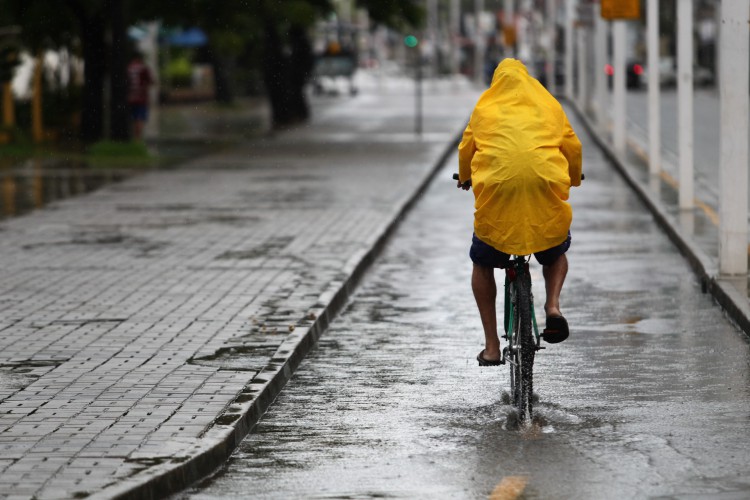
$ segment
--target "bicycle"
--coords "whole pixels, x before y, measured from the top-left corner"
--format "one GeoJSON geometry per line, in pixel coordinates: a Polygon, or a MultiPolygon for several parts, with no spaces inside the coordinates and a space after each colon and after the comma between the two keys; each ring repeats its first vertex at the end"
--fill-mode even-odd
{"type": "Polygon", "coordinates": [[[527,256],[514,256],[511,264],[505,271],[504,337],[508,342],[502,353],[501,364],[508,363],[510,368],[511,404],[517,409],[520,422],[530,422],[533,415],[533,368],[536,351],[546,348],[540,345],[540,336],[534,310],[532,285],[527,256]]]}
{"type": "MultiPolygon", "coordinates": [[[[510,386],[511,404],[517,409],[520,423],[531,422],[533,411],[533,367],[536,351],[546,348],[540,345],[540,336],[534,311],[531,277],[529,271],[528,256],[517,255],[512,257],[511,264],[505,270],[504,323],[505,334],[503,338],[507,340],[507,346],[503,349],[500,363],[510,365],[510,386]]],[[[453,179],[459,180],[458,174],[454,174],[453,179]]]]}

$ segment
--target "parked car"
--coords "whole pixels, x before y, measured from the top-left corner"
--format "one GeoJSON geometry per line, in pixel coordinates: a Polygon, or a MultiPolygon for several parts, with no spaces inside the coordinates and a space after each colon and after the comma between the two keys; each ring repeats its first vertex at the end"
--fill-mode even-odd
{"type": "MultiPolygon", "coordinates": [[[[639,60],[629,60],[626,64],[626,87],[629,89],[638,89],[642,87],[644,82],[645,67],[639,60]]],[[[608,77],[608,82],[609,88],[612,88],[613,82],[614,68],[612,64],[607,63],[604,68],[604,70],[608,77]]]]}
{"type": "MultiPolygon", "coordinates": [[[[677,71],[676,64],[673,57],[665,56],[659,58],[659,79],[661,87],[673,87],[677,85],[677,71]]],[[[693,70],[693,81],[695,86],[700,87],[710,86],[715,84],[715,76],[713,71],[708,68],[694,65],[693,70]]],[[[648,68],[644,67],[644,73],[642,76],[643,83],[648,81],[648,68]]]]}

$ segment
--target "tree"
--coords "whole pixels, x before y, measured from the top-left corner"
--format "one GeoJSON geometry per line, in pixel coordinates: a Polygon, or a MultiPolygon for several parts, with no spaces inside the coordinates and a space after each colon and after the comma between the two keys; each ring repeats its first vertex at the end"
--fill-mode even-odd
{"type": "Polygon", "coordinates": [[[36,54],[40,53],[43,49],[56,46],[63,39],[79,38],[81,44],[82,56],[85,62],[81,117],[81,136],[84,141],[92,142],[103,138],[104,110],[104,86],[107,63],[107,46],[105,38],[109,11],[107,7],[109,3],[96,0],[0,0],[0,9],[8,19],[22,28],[20,37],[24,45],[36,54]]]}
{"type": "MultiPolygon", "coordinates": [[[[308,119],[309,111],[303,90],[312,73],[314,59],[308,34],[317,19],[332,12],[331,0],[177,0],[170,2],[147,0],[0,0],[0,23],[21,25],[23,42],[37,53],[44,46],[63,39],[79,39],[85,65],[82,97],[81,136],[85,142],[97,141],[104,136],[104,88],[107,71],[110,75],[111,137],[118,140],[128,139],[125,67],[128,47],[126,27],[139,21],[161,19],[164,25],[201,27],[208,35],[208,43],[203,52],[204,58],[213,66],[217,100],[230,103],[234,94],[231,75],[227,69],[242,53],[251,54],[249,61],[261,69],[273,116],[274,125],[278,127],[308,119]]],[[[358,5],[368,10],[373,22],[396,27],[417,24],[422,20],[421,0],[359,0],[358,5]]]]}

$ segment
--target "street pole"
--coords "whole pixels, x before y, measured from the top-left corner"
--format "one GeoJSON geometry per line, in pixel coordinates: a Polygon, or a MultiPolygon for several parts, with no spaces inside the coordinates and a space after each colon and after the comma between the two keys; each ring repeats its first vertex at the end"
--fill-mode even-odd
{"type": "Polygon", "coordinates": [[[565,84],[565,97],[572,101],[574,97],[573,73],[574,49],[574,39],[573,35],[574,23],[574,13],[576,6],[576,0],[565,0],[565,84]]]}
{"type": "Polygon", "coordinates": [[[595,78],[594,76],[597,104],[597,110],[596,115],[598,124],[602,128],[606,128],[608,120],[608,99],[607,76],[604,70],[607,60],[607,39],[609,24],[601,15],[601,4],[597,2],[594,7],[595,27],[596,34],[595,35],[595,78]]]}
{"type": "Polygon", "coordinates": [[[577,101],[579,107],[583,113],[587,113],[587,93],[588,95],[586,72],[587,72],[586,41],[587,29],[583,22],[579,22],[576,32],[578,61],[578,78],[578,96],[577,101]]]}
{"type": "Polygon", "coordinates": [[[438,39],[439,39],[438,32],[438,0],[428,0],[428,12],[429,34],[429,39],[430,47],[432,48],[430,56],[430,77],[434,80],[438,75],[439,70],[438,65],[439,56],[438,55],[440,51],[438,39]]]}
{"type": "Polygon", "coordinates": [[[547,54],[546,75],[547,89],[553,96],[556,92],[556,83],[555,79],[556,69],[556,32],[557,4],[556,0],[546,0],[547,24],[547,35],[548,39],[547,54]]]}
{"type": "Polygon", "coordinates": [[[484,10],[484,0],[474,0],[475,22],[475,42],[474,65],[474,76],[476,85],[484,88],[484,57],[485,43],[481,23],[481,16],[484,10]]]}
{"type": "Polygon", "coordinates": [[[622,20],[614,20],[613,25],[614,51],[613,64],[614,95],[613,118],[613,142],[615,150],[620,154],[626,153],[626,58],[627,28],[626,21],[622,20]]]}
{"type": "Polygon", "coordinates": [[[423,68],[422,57],[420,48],[418,47],[414,49],[416,56],[416,92],[415,99],[416,103],[415,118],[415,134],[421,137],[422,133],[422,117],[423,113],[422,108],[422,79],[423,68]]]}
{"type": "Polygon", "coordinates": [[[685,210],[692,209],[694,205],[693,152],[694,145],[693,136],[693,15],[692,0],[678,0],[677,10],[678,74],[678,139],[679,161],[679,208],[685,210]]]}
{"type": "Polygon", "coordinates": [[[503,14],[504,24],[504,30],[503,28],[504,35],[503,39],[506,44],[506,57],[515,57],[515,45],[517,37],[515,22],[514,0],[504,0],[503,6],[504,16],[503,14]],[[510,39],[513,43],[507,43],[510,39]],[[510,37],[506,33],[511,33],[510,37]]]}
{"type": "Polygon", "coordinates": [[[649,171],[651,175],[658,175],[661,167],[661,148],[660,133],[661,129],[660,110],[659,37],[659,0],[648,0],[647,9],[647,65],[649,69],[648,76],[648,98],[649,120],[649,171]]]}
{"type": "Polygon", "coordinates": [[[159,117],[160,105],[159,100],[161,76],[159,70],[159,44],[158,39],[161,22],[159,21],[149,22],[146,26],[146,46],[149,48],[145,52],[144,58],[152,74],[154,84],[149,87],[149,119],[146,123],[144,130],[144,137],[149,138],[157,138],[160,132],[159,121],[159,117]]]}
{"type": "Polygon", "coordinates": [[[721,118],[720,127],[720,170],[719,174],[720,224],[719,250],[720,274],[746,276],[748,271],[748,253],[747,249],[748,227],[747,213],[748,209],[748,115],[750,111],[749,82],[749,45],[748,20],[750,16],[750,7],[746,1],[725,1],[721,1],[721,29],[719,37],[719,51],[723,61],[732,61],[731,65],[721,64],[719,81],[721,118]]]}
{"type": "Polygon", "coordinates": [[[518,52],[517,56],[521,61],[528,62],[532,60],[532,12],[531,0],[521,0],[519,7],[519,17],[517,25],[517,36],[518,52]]]}
{"type": "Polygon", "coordinates": [[[459,43],[460,31],[460,9],[461,7],[460,0],[451,0],[450,7],[450,27],[451,49],[451,63],[452,73],[455,77],[460,71],[460,47],[459,43]]]}

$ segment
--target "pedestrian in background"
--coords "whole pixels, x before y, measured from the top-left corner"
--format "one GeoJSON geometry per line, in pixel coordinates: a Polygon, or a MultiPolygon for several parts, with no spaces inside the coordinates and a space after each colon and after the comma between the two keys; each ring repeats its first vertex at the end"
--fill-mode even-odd
{"type": "Polygon", "coordinates": [[[153,83],[153,79],[150,71],[148,67],[144,62],[141,54],[136,52],[133,57],[127,68],[128,82],[128,102],[130,109],[130,113],[132,124],[132,130],[134,139],[141,140],[145,123],[148,119],[149,101],[149,88],[153,83]]]}
{"type": "Polygon", "coordinates": [[[569,333],[568,325],[560,310],[559,296],[568,270],[567,252],[571,241],[570,228],[573,212],[568,202],[570,186],[580,186],[582,162],[581,145],[560,104],[537,80],[530,76],[524,64],[514,59],[505,59],[496,67],[490,88],[483,93],[474,109],[459,146],[459,188],[469,189],[469,180],[475,196],[474,231],[470,255],[473,262],[472,287],[485,333],[485,347],[476,358],[481,366],[500,365],[501,354],[497,328],[495,303],[497,292],[493,269],[506,267],[511,255],[533,255],[543,267],[546,292],[546,327],[541,337],[551,344],[565,340],[569,333]]]}

